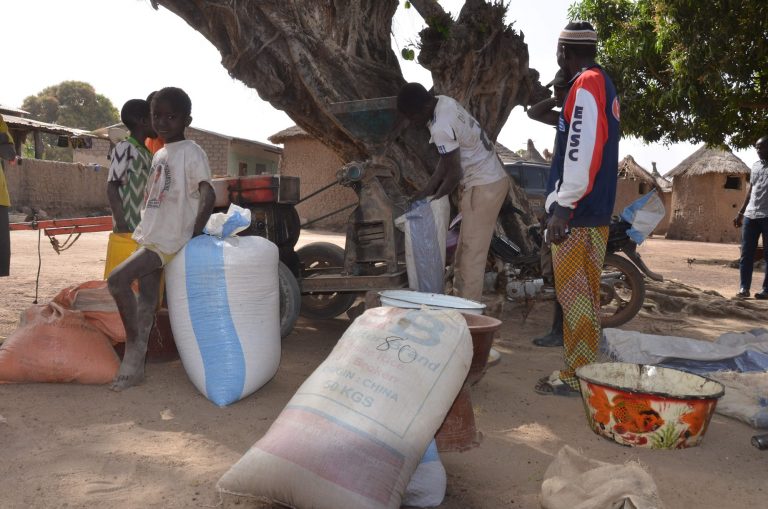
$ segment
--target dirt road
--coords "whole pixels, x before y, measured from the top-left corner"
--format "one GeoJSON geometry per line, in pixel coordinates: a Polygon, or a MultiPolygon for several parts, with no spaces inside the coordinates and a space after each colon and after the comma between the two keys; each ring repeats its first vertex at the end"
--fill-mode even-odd
{"type": "MultiPolygon", "coordinates": [[[[34,384],[0,386],[0,506],[4,508],[135,508],[171,508],[212,507],[220,502],[214,490],[215,482],[266,430],[300,384],[324,358],[350,322],[341,318],[328,321],[300,320],[294,332],[283,341],[283,358],[277,376],[255,394],[227,408],[216,408],[193,388],[179,361],[148,364],[146,383],[119,394],[102,386],[34,384]]],[[[752,428],[716,414],[700,447],[679,451],[662,451],[624,448],[596,436],[588,429],[580,400],[538,396],[532,390],[535,380],[561,365],[561,350],[532,347],[529,339],[547,329],[551,307],[541,303],[523,320],[521,310],[508,305],[502,312],[503,326],[495,343],[503,358],[473,389],[472,396],[478,425],[485,438],[479,448],[441,456],[449,475],[448,492],[443,508],[536,508],[543,474],[556,452],[567,443],[593,458],[617,464],[637,458],[647,466],[668,508],[765,507],[768,455],[749,446],[752,428]]],[[[736,291],[738,271],[725,265],[738,257],[738,246],[651,240],[639,250],[653,269],[686,284],[730,295],[736,291]]],[[[42,238],[39,300],[43,303],[63,287],[102,276],[107,234],[86,234],[69,250],[57,256],[42,238]]],[[[33,302],[37,267],[37,233],[14,232],[12,277],[0,280],[0,337],[14,331],[19,312],[33,302]]],[[[668,312],[650,307],[624,328],[712,340],[726,330],[743,330],[765,325],[764,314],[754,313],[756,320],[668,312]]],[[[254,503],[226,500],[220,507],[265,507],[254,503]]]]}

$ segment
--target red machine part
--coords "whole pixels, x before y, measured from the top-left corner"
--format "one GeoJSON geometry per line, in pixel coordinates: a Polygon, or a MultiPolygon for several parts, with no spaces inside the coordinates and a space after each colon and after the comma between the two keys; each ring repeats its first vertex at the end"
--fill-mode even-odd
{"type": "Polygon", "coordinates": [[[299,181],[298,177],[270,175],[256,175],[252,176],[214,178],[212,183],[216,196],[215,207],[225,207],[232,203],[242,206],[250,204],[277,203],[296,204],[299,200],[299,181]]]}
{"type": "Polygon", "coordinates": [[[10,223],[10,231],[27,230],[43,230],[48,237],[52,237],[56,235],[70,235],[90,232],[111,231],[113,226],[111,216],[99,216],[95,217],[45,220],[17,223],[10,223]]]}

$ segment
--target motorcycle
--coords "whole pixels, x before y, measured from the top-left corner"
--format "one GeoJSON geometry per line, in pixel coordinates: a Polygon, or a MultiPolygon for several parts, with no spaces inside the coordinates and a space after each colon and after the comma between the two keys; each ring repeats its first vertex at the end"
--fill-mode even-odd
{"type": "MultiPolygon", "coordinates": [[[[645,284],[644,275],[655,281],[663,281],[663,276],[649,269],[637,251],[637,244],[626,234],[632,224],[615,217],[610,225],[605,259],[601,276],[601,307],[600,318],[602,327],[618,327],[632,319],[642,307],[645,296],[645,284]]],[[[529,226],[528,233],[536,249],[535,254],[525,255],[523,250],[505,235],[501,226],[497,226],[492,238],[489,253],[489,261],[496,267],[499,263],[503,268],[500,273],[506,280],[504,285],[507,300],[515,302],[543,301],[555,299],[554,289],[545,285],[542,275],[541,258],[539,251],[544,241],[540,225],[529,226]]],[[[449,235],[454,241],[449,238],[448,245],[455,244],[461,218],[457,217],[450,225],[449,235]]]]}

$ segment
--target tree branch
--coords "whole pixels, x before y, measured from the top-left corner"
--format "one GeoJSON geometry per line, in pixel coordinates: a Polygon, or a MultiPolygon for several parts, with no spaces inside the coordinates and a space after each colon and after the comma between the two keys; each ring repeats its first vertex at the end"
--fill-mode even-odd
{"type": "Polygon", "coordinates": [[[435,0],[411,0],[410,2],[413,7],[427,24],[430,25],[436,20],[445,18],[447,14],[440,4],[435,0]]]}
{"type": "MultiPolygon", "coordinates": [[[[348,130],[330,110],[329,103],[395,96],[404,82],[398,58],[391,49],[392,19],[400,0],[260,0],[256,2],[225,0],[154,0],[178,15],[210,41],[220,52],[224,66],[230,74],[258,92],[260,97],[288,115],[301,128],[334,151],[344,161],[368,159],[381,148],[348,130]]],[[[435,91],[453,97],[466,106],[494,141],[514,106],[529,99],[533,74],[528,67],[528,52],[522,36],[503,22],[507,6],[496,0],[467,0],[455,22],[436,0],[410,0],[428,26],[421,34],[419,62],[432,72],[435,91]]],[[[430,145],[427,129],[412,127],[393,141],[387,154],[399,167],[405,190],[422,187],[434,167],[437,153],[430,145]]],[[[527,208],[522,193],[513,194],[515,208],[527,208]]],[[[528,247],[529,241],[523,233],[514,236],[516,242],[528,247]]],[[[525,232],[525,225],[521,223],[518,231],[525,232]]]]}

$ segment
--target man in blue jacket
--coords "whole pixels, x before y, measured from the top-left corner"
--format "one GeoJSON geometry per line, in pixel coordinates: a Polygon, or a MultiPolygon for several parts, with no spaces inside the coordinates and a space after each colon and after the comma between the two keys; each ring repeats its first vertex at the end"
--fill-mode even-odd
{"type": "Polygon", "coordinates": [[[565,368],[539,380],[535,388],[537,393],[549,395],[579,395],[579,385],[574,373],[577,368],[595,361],[601,332],[599,320],[600,298],[600,277],[605,254],[610,222],[615,200],[618,164],[619,122],[619,102],[611,78],[595,63],[597,35],[592,26],[585,22],[570,22],[560,34],[557,53],[558,63],[572,78],[570,91],[560,115],[557,128],[556,145],[551,170],[556,176],[545,206],[550,216],[547,225],[546,240],[551,243],[557,298],[563,309],[564,319],[564,346],[565,368]]]}

